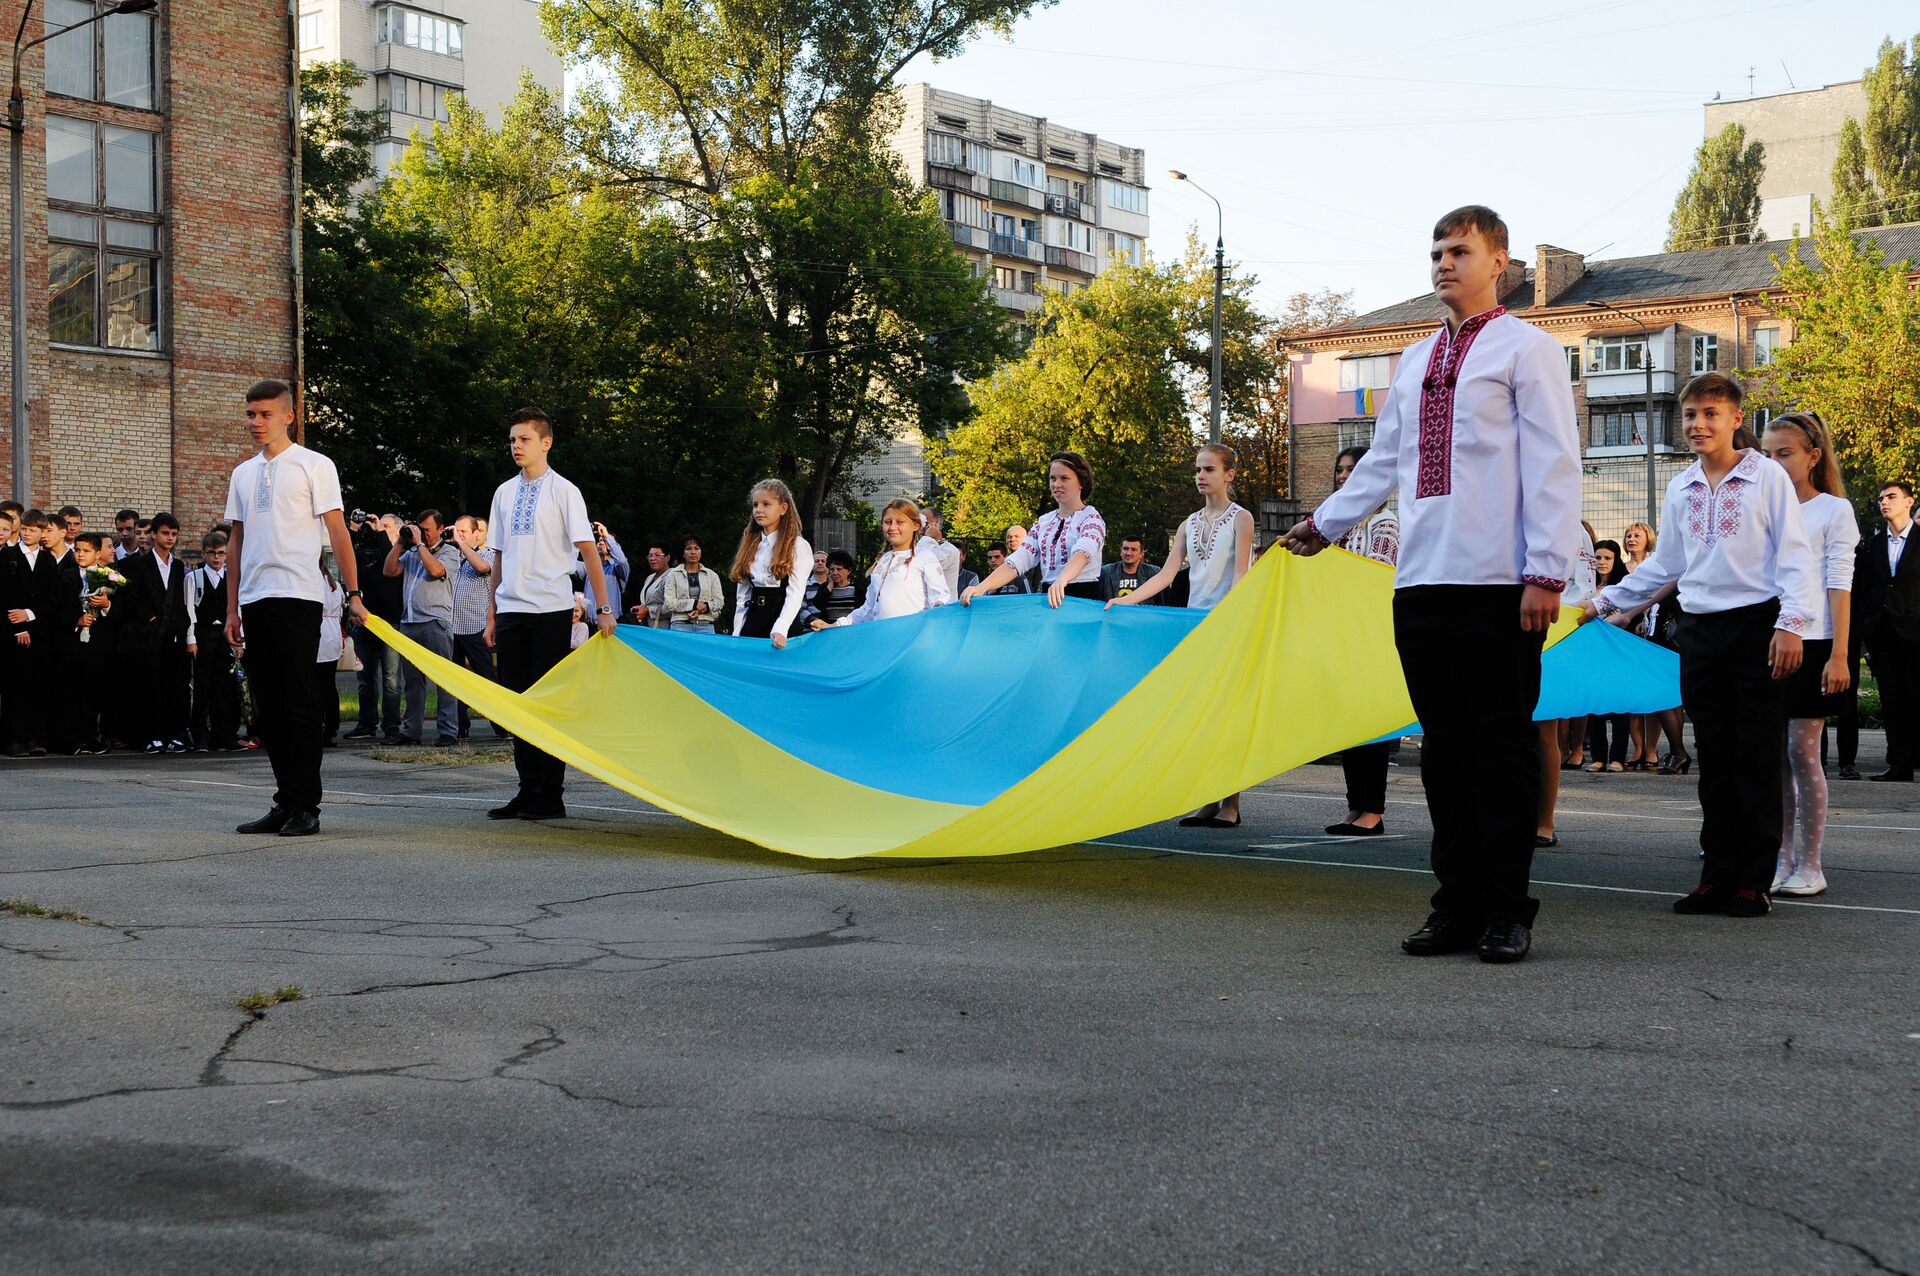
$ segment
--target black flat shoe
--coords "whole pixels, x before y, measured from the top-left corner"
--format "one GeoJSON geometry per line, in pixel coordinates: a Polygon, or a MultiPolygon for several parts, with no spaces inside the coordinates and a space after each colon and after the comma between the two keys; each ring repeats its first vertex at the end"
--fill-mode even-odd
{"type": "Polygon", "coordinates": [[[1530,927],[1516,922],[1497,922],[1488,925],[1478,941],[1477,952],[1481,961],[1496,964],[1519,962],[1530,952],[1530,927]]]}
{"type": "Polygon", "coordinates": [[[1730,917],[1748,918],[1766,915],[1770,911],[1770,901],[1768,891],[1754,889],[1744,889],[1734,893],[1723,911],[1730,917]]]}
{"type": "Polygon", "coordinates": [[[1698,915],[1726,913],[1733,893],[1725,888],[1702,884],[1684,897],[1675,901],[1672,907],[1675,913],[1686,915],[1698,915]]]}
{"type": "Polygon", "coordinates": [[[535,805],[531,804],[523,806],[518,814],[518,819],[536,821],[566,818],[567,812],[563,803],[557,803],[535,805]]]}
{"type": "Polygon", "coordinates": [[[294,812],[275,804],[266,815],[255,820],[236,826],[235,832],[243,834],[278,834],[294,816],[294,812]]]}
{"type": "Polygon", "coordinates": [[[1557,835],[1542,835],[1536,834],[1534,840],[1535,849],[1544,849],[1555,848],[1559,846],[1557,835]]]}
{"type": "Polygon", "coordinates": [[[319,831],[319,816],[317,811],[302,811],[295,813],[279,831],[279,836],[284,837],[310,836],[319,831]]]}
{"type": "Polygon", "coordinates": [[[528,804],[521,796],[516,795],[513,799],[499,807],[489,809],[486,813],[486,817],[491,820],[506,820],[519,818],[522,811],[528,804]]]}
{"type": "Polygon", "coordinates": [[[1481,924],[1464,918],[1434,912],[1422,927],[1401,941],[1402,952],[1415,956],[1435,956],[1467,951],[1476,948],[1485,929],[1481,924]]]}
{"type": "Polygon", "coordinates": [[[1356,825],[1348,822],[1325,826],[1325,833],[1332,836],[1351,837],[1375,837],[1384,835],[1384,823],[1369,827],[1356,825]]]}

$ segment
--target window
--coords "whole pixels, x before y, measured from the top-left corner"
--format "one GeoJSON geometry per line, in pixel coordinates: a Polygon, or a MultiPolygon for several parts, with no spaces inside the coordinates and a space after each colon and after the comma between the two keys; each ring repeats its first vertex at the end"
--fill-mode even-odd
{"type": "Polygon", "coordinates": [[[995,213],[991,215],[991,230],[993,234],[1011,238],[1015,236],[1017,229],[1015,219],[1010,215],[995,213]]]}
{"type": "Polygon", "coordinates": [[[396,6],[389,5],[376,10],[375,43],[394,44],[458,58],[463,57],[463,24],[459,21],[396,6]]]}
{"type": "Polygon", "coordinates": [[[376,77],[376,99],[379,106],[393,112],[444,122],[449,120],[447,105],[448,94],[459,92],[441,85],[411,77],[387,74],[376,77]]]}
{"type": "Polygon", "coordinates": [[[1339,365],[1340,389],[1344,391],[1367,388],[1372,389],[1386,388],[1391,382],[1392,355],[1379,355],[1341,360],[1339,365]]]}
{"type": "Polygon", "coordinates": [[[1586,345],[1587,354],[1586,373],[1598,373],[1642,370],[1646,348],[1645,338],[1639,335],[1594,337],[1588,338],[1586,345]]]}
{"type": "Polygon", "coordinates": [[[1576,383],[1580,381],[1582,373],[1582,361],[1581,352],[1578,347],[1566,347],[1570,381],[1576,383]]]}
{"type": "Polygon", "coordinates": [[[1764,327],[1755,329],[1755,366],[1766,366],[1774,361],[1781,343],[1781,329],[1777,327],[1764,327]]]}
{"type": "Polygon", "coordinates": [[[949,221],[973,227],[982,227],[986,225],[985,205],[983,201],[975,197],[944,189],[940,192],[943,217],[949,221]]]}
{"type": "Polygon", "coordinates": [[[1118,182],[1108,181],[1104,183],[1106,189],[1108,206],[1136,213],[1145,216],[1148,212],[1148,192],[1142,188],[1118,182]]]}
{"type": "MultiPolygon", "coordinates": [[[[1598,406],[1590,410],[1588,446],[1594,448],[1605,447],[1644,446],[1646,441],[1645,428],[1647,416],[1644,404],[1598,406]]],[[[1657,406],[1654,415],[1657,444],[1670,446],[1672,441],[1667,409],[1657,406]]]]}
{"type": "Polygon", "coordinates": [[[1019,276],[1019,291],[1030,294],[1037,292],[1038,276],[1036,272],[1030,271],[1020,271],[1019,276]]]}
{"type": "Polygon", "coordinates": [[[1118,232],[1107,232],[1107,251],[1110,259],[1121,259],[1134,266],[1142,265],[1142,241],[1136,237],[1118,232]]]}
{"type": "Polygon", "coordinates": [[[1766,408],[1757,408],[1748,413],[1748,423],[1756,435],[1763,435],[1774,415],[1772,409],[1766,408]]]}
{"type": "Polygon", "coordinates": [[[959,169],[985,174],[988,167],[988,150],[983,145],[952,134],[937,132],[928,132],[928,162],[935,166],[959,169]]]}
{"type": "Polygon", "coordinates": [[[1691,337],[1691,373],[1696,374],[1717,370],[1719,361],[1718,356],[1718,337],[1710,334],[1697,334],[1691,337]]]}
{"type": "Polygon", "coordinates": [[[1047,218],[1047,224],[1053,244],[1088,254],[1092,253],[1093,228],[1082,223],[1055,218],[1047,218]]]}
{"type": "Polygon", "coordinates": [[[1005,290],[1012,291],[1018,288],[1018,273],[1016,268],[997,266],[993,268],[993,286],[1005,290]]]}
{"type": "Polygon", "coordinates": [[[1019,222],[1019,230],[1020,238],[1029,242],[1039,242],[1040,236],[1039,224],[1034,219],[1022,218],[1019,222]]]}
{"type": "Polygon", "coordinates": [[[1370,420],[1342,421],[1338,424],[1337,445],[1341,451],[1351,447],[1371,447],[1376,431],[1376,421],[1370,420]]]}
{"type": "Polygon", "coordinates": [[[48,340],[60,344],[147,351],[159,349],[160,220],[158,216],[158,136],[153,132],[50,115],[46,117],[48,228],[48,340]]]}
{"type": "MultiPolygon", "coordinates": [[[[142,109],[154,109],[154,30],[152,14],[118,14],[81,29],[55,35],[46,45],[46,90],[51,94],[101,101],[142,109]]],[[[61,32],[93,17],[96,8],[85,0],[49,0],[46,23],[48,32],[61,32]]]]}
{"type": "Polygon", "coordinates": [[[1042,188],[1042,176],[1038,165],[1015,155],[995,155],[997,175],[1000,179],[1036,189],[1042,188]]]}
{"type": "Polygon", "coordinates": [[[299,47],[304,50],[320,47],[324,43],[323,16],[317,13],[303,14],[299,17],[298,31],[299,35],[299,47]]]}

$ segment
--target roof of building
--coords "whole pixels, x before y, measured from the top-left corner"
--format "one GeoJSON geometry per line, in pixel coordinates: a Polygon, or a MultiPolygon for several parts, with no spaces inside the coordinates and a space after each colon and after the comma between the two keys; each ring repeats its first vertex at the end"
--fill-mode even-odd
{"type": "MultiPolygon", "coordinates": [[[[1786,240],[1586,263],[1586,272],[1551,303],[1554,310],[1599,301],[1618,305],[1672,298],[1761,290],[1774,285],[1776,273],[1771,257],[1786,250],[1786,240]]],[[[1445,306],[1431,293],[1379,309],[1311,335],[1440,323],[1446,316],[1445,306]]],[[[1877,241],[1887,261],[1920,260],[1920,223],[1907,223],[1855,232],[1877,241]]],[[[1525,285],[1515,288],[1505,301],[1510,312],[1523,313],[1533,308],[1533,270],[1527,269],[1525,285]]],[[[1811,241],[1802,240],[1802,253],[1817,261],[1811,241]]]]}

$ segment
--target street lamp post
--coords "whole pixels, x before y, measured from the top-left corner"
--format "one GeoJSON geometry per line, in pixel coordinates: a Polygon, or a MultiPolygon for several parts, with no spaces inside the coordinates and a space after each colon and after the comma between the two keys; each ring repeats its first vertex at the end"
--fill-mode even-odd
{"type": "Polygon", "coordinates": [[[1642,364],[1645,375],[1647,526],[1658,530],[1657,517],[1659,506],[1655,456],[1655,432],[1653,373],[1654,344],[1651,331],[1643,321],[1603,301],[1593,300],[1586,303],[1589,307],[1607,310],[1629,321],[1641,329],[1644,339],[1642,364]]]}
{"type": "Polygon", "coordinates": [[[1209,441],[1215,444],[1220,443],[1222,434],[1222,313],[1225,269],[1224,258],[1224,210],[1219,201],[1180,170],[1170,170],[1170,175],[1174,180],[1186,182],[1215,203],[1218,217],[1215,260],[1214,297],[1212,319],[1212,342],[1209,441]]]}
{"type": "Polygon", "coordinates": [[[26,311],[22,177],[22,153],[25,128],[24,96],[19,75],[22,54],[57,36],[118,14],[150,11],[156,7],[156,0],[123,0],[85,20],[23,44],[23,37],[33,6],[33,0],[26,0],[13,44],[11,82],[5,126],[10,134],[10,246],[9,250],[11,357],[11,450],[14,499],[25,505],[31,505],[29,428],[28,421],[26,311]]]}

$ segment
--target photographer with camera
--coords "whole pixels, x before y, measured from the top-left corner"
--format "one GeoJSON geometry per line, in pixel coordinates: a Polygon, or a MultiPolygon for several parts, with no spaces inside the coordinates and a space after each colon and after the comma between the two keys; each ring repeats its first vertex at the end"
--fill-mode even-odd
{"type": "MultiPolygon", "coordinates": [[[[617,601],[624,596],[630,576],[630,563],[619,543],[603,522],[594,521],[591,525],[606,584],[606,597],[617,601]]],[[[584,556],[576,557],[574,575],[582,592],[589,592],[585,575],[586,567],[584,556]]]]}
{"type": "MultiPolygon", "coordinates": [[[[400,742],[402,663],[399,653],[362,625],[353,628],[353,642],[361,667],[358,674],[359,714],[357,725],[343,737],[348,740],[400,742]]],[[[347,521],[366,612],[397,625],[400,614],[400,581],[384,576],[384,563],[399,537],[401,523],[396,514],[374,515],[355,508],[347,521]]]]}
{"type": "MultiPolygon", "coordinates": [[[[443,536],[444,524],[439,510],[426,508],[413,522],[402,525],[382,567],[384,576],[401,580],[400,633],[445,660],[453,658],[453,574],[464,560],[460,549],[443,536]]],[[[406,707],[401,733],[408,743],[422,744],[428,678],[409,661],[403,670],[406,707]]],[[[442,689],[436,717],[436,747],[451,747],[458,743],[458,706],[453,697],[442,689]]]]}

